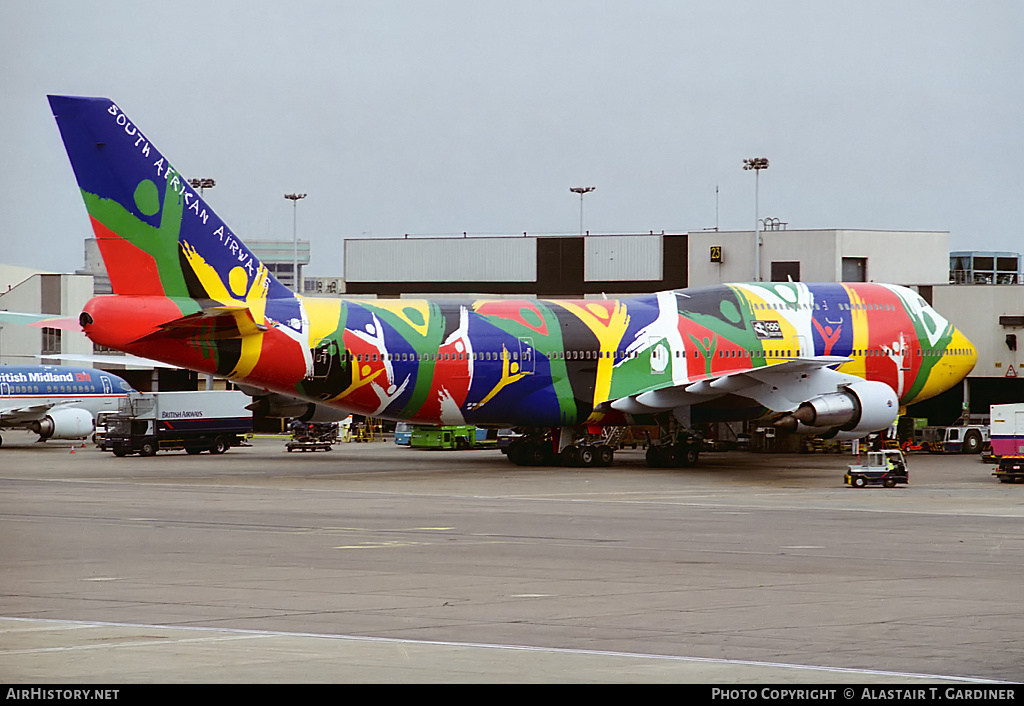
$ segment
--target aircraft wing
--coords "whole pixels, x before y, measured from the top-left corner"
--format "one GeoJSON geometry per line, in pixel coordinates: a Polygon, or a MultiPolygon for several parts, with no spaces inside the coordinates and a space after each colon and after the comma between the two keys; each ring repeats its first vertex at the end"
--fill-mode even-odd
{"type": "Polygon", "coordinates": [[[845,357],[819,356],[790,360],[762,367],[739,371],[697,381],[657,389],[612,401],[609,405],[614,409],[632,414],[646,413],[697,404],[730,394],[749,398],[767,408],[777,412],[793,411],[803,402],[818,395],[834,392],[843,385],[859,382],[861,378],[837,372],[833,367],[851,360],[845,357]]]}
{"type": "Polygon", "coordinates": [[[39,421],[43,419],[48,411],[55,406],[55,403],[40,403],[42,404],[18,405],[10,405],[0,408],[0,427],[9,427],[21,426],[34,421],[39,421]]]}
{"type": "Polygon", "coordinates": [[[117,355],[58,354],[60,355],[35,355],[34,358],[57,359],[62,361],[96,363],[103,365],[115,365],[132,366],[146,368],[161,368],[176,369],[180,367],[151,359],[129,354],[117,355]]]}

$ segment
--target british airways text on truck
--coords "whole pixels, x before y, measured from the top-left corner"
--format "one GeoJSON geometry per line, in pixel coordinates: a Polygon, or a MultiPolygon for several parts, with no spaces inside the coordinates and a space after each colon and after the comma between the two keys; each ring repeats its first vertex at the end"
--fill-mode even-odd
{"type": "Polygon", "coordinates": [[[241,445],[252,432],[252,412],[245,407],[253,400],[241,391],[198,391],[183,392],[130,393],[122,402],[119,412],[108,421],[109,432],[106,437],[105,448],[119,457],[134,453],[150,457],[160,450],[182,449],[191,454],[197,454],[207,450],[214,454],[224,453],[229,447],[241,445]]]}

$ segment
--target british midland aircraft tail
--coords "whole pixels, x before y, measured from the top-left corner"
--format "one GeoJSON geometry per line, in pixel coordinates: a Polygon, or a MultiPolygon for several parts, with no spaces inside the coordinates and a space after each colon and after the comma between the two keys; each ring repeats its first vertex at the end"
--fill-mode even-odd
{"type": "Polygon", "coordinates": [[[889,427],[905,405],[936,395],[962,380],[975,364],[976,352],[968,340],[912,290],[894,285],[859,283],[752,283],[679,290],[616,300],[359,300],[307,298],[295,295],[277,281],[125,113],[109,99],[49,97],[116,295],[91,300],[81,315],[82,328],[95,343],[349,412],[422,423],[466,423],[519,428],[524,434],[508,452],[515,463],[595,463],[612,457],[601,428],[638,423],[659,426],[647,458],[653,465],[689,465],[698,451],[688,430],[700,422],[766,417],[783,430],[851,438],[889,427]]]}

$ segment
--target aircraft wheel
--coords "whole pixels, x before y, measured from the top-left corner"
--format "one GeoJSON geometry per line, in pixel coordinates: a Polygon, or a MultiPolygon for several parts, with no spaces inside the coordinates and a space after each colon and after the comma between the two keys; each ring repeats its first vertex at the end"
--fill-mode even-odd
{"type": "Polygon", "coordinates": [[[568,446],[559,455],[560,465],[567,467],[574,467],[578,466],[580,461],[579,450],[576,446],[568,446]]]}
{"type": "Polygon", "coordinates": [[[670,458],[670,453],[667,447],[653,445],[648,447],[646,454],[646,462],[649,467],[658,468],[665,467],[670,458]]]}
{"type": "Polygon", "coordinates": [[[543,440],[535,445],[533,456],[535,461],[534,465],[539,466],[546,466],[555,465],[555,455],[550,440],[543,440]]]}
{"type": "Polygon", "coordinates": [[[680,449],[678,453],[679,466],[686,467],[692,467],[696,465],[699,457],[699,450],[691,446],[688,446],[680,449]]]}
{"type": "Polygon", "coordinates": [[[606,467],[612,465],[614,457],[614,450],[609,445],[603,445],[598,447],[599,465],[606,467]]]}
{"type": "Polygon", "coordinates": [[[527,465],[526,456],[528,449],[525,444],[520,442],[509,446],[506,451],[506,455],[510,462],[519,466],[527,465]]]}
{"type": "Polygon", "coordinates": [[[578,456],[580,464],[585,467],[592,467],[596,465],[598,461],[598,456],[593,447],[585,446],[578,449],[578,456]]]}

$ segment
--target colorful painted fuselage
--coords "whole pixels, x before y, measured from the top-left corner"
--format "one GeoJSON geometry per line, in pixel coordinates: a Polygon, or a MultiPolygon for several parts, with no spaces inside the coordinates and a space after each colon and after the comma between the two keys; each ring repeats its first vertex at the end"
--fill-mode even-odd
{"type": "MultiPolygon", "coordinates": [[[[121,310],[120,297],[94,300],[87,309],[96,321],[117,321],[113,339],[94,322],[90,335],[99,343],[368,415],[421,422],[560,426],[624,422],[603,403],[648,391],[677,386],[801,358],[840,356],[851,358],[838,371],[888,384],[904,405],[933,396],[961,380],[977,358],[972,345],[911,290],[890,285],[767,283],[727,285],[615,300],[480,300],[470,301],[302,299],[311,328],[312,375],[306,376],[304,351],[289,337],[276,336],[274,326],[250,335],[258,340],[198,332],[183,338],[144,338],[168,314],[135,316],[138,300],[121,310]]],[[[697,407],[697,420],[714,418],[719,402],[697,407]]]]}
{"type": "MultiPolygon", "coordinates": [[[[83,315],[83,329],[98,344],[368,415],[427,423],[539,426],[624,423],[630,421],[607,404],[615,400],[793,360],[825,356],[848,357],[838,371],[888,384],[903,405],[933,396],[962,379],[977,358],[969,341],[911,290],[891,285],[775,283],[725,285],[612,300],[358,300],[299,297],[281,285],[114,103],[107,99],[50,97],[116,296],[92,299],[83,315]]],[[[694,406],[694,422],[718,414],[752,416],[764,409],[714,401],[694,406]]]]}

